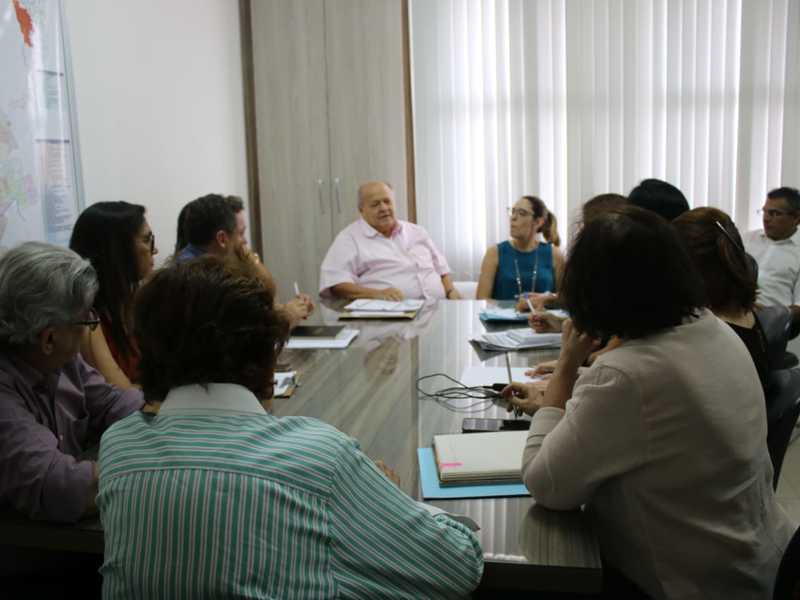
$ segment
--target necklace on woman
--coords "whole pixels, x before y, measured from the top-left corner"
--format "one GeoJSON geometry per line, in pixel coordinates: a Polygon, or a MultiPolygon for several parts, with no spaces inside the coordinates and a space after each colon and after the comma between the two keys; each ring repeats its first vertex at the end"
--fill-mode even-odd
{"type": "MultiPolygon", "coordinates": [[[[538,271],[538,245],[535,251],[534,267],[533,268],[531,278],[531,293],[535,293],[535,287],[538,271]]],[[[523,297],[525,294],[522,288],[522,280],[518,262],[518,261],[515,257],[514,262],[516,274],[516,281],[519,293],[519,297],[523,297]]]]}

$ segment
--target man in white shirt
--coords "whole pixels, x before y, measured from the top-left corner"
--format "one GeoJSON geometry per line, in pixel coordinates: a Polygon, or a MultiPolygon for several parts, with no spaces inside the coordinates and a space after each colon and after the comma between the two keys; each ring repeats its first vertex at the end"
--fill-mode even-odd
{"type": "Polygon", "coordinates": [[[782,187],[769,192],[762,212],[764,229],[747,233],[744,240],[747,252],[758,262],[758,303],[767,306],[787,305],[791,310],[796,327],[800,320],[800,233],[797,228],[800,223],[800,193],[796,188],[782,187]]]}
{"type": "Polygon", "coordinates": [[[449,275],[450,270],[445,258],[437,249],[425,229],[415,224],[399,220],[395,216],[394,193],[388,182],[370,181],[360,186],[358,195],[360,218],[340,232],[329,249],[321,266],[320,295],[332,295],[347,298],[369,298],[390,300],[439,298],[456,299],[461,298],[449,275]]]}

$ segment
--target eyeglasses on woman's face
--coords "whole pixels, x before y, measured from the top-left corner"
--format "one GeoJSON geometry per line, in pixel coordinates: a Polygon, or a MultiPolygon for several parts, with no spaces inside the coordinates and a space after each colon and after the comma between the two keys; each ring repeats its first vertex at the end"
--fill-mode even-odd
{"type": "Polygon", "coordinates": [[[147,245],[149,245],[151,254],[155,254],[155,249],[156,245],[155,238],[155,234],[151,231],[146,235],[142,237],[142,241],[147,245]]]}
{"type": "Polygon", "coordinates": [[[509,217],[513,218],[515,217],[524,218],[533,216],[533,213],[530,211],[525,209],[510,207],[507,210],[509,217]]]}
{"type": "Polygon", "coordinates": [[[75,321],[71,323],[72,325],[83,326],[89,327],[90,331],[95,331],[100,323],[99,317],[94,309],[90,309],[87,316],[86,320],[81,320],[75,321]]]}

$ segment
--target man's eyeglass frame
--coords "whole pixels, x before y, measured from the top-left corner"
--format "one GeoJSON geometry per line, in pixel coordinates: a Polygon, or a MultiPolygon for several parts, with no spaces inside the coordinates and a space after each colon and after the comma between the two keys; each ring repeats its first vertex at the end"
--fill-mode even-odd
{"type": "Polygon", "coordinates": [[[75,321],[71,323],[72,325],[83,326],[89,327],[90,331],[95,331],[100,323],[101,322],[97,314],[94,309],[90,309],[89,314],[87,319],[83,320],[75,321]]]}

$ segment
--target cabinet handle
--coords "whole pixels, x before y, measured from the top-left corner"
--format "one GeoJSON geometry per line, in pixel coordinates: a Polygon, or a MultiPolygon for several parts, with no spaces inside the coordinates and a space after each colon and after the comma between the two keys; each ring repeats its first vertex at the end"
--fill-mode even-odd
{"type": "Polygon", "coordinates": [[[323,179],[317,179],[318,192],[318,196],[321,214],[325,214],[322,188],[323,184],[323,179]]]}
{"type": "Polygon", "coordinates": [[[334,179],[335,188],[335,192],[337,208],[337,214],[341,214],[340,190],[340,188],[339,184],[340,180],[338,177],[334,179]]]}

